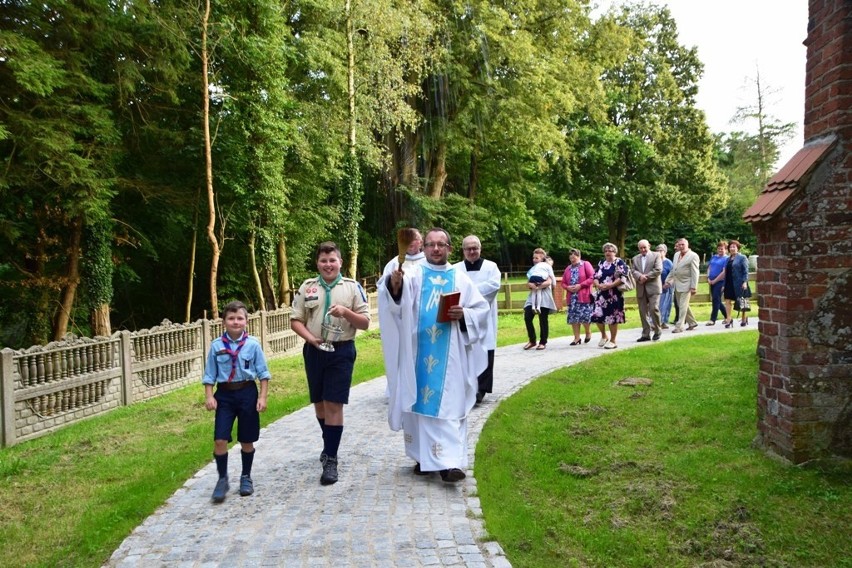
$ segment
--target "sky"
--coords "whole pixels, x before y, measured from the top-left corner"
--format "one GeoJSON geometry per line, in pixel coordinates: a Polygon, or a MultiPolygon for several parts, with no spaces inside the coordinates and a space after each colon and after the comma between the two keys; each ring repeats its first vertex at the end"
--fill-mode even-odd
{"type": "MultiPolygon", "coordinates": [[[[697,0],[655,0],[656,5],[667,5],[676,21],[681,45],[696,48],[705,71],[700,81],[696,105],[706,112],[709,128],[715,133],[737,130],[756,133],[756,125],[729,123],[739,107],[756,104],[754,81],[759,70],[761,84],[769,90],[767,114],[784,123],[796,122],[796,134],[782,149],[778,169],[803,145],[803,128],[806,48],[803,44],[807,34],[808,7],[807,0],[715,0],[708,2],[697,0]]],[[[622,4],[622,0],[597,0],[602,7],[622,4]]]]}

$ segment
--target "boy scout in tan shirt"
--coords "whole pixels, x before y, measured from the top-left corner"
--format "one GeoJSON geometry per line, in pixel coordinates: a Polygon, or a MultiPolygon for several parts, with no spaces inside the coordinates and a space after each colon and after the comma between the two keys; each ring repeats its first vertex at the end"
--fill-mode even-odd
{"type": "Polygon", "coordinates": [[[320,456],[323,471],[319,481],[325,486],[338,481],[337,456],[343,429],[343,407],[348,401],[356,353],[353,341],[357,330],[366,330],[370,323],[369,305],[363,289],[357,281],[342,277],[340,272],[342,264],[340,252],[335,243],[328,241],[318,245],[316,258],[319,275],[304,281],[293,300],[290,326],[305,342],[303,353],[310,398],[315,408],[315,414],[322,430],[323,450],[320,456]],[[323,340],[323,323],[340,327],[328,334],[323,340]]]}

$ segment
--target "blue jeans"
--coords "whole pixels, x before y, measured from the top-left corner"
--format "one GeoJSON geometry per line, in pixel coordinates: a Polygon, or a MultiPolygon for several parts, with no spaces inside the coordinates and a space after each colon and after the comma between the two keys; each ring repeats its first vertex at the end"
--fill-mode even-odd
{"type": "Polygon", "coordinates": [[[723,302],[724,280],[721,280],[711,285],[711,296],[712,306],[710,318],[710,321],[716,322],[717,317],[717,313],[721,312],[723,319],[727,319],[727,312],[723,302]]]}
{"type": "Polygon", "coordinates": [[[670,323],[670,316],[673,299],[673,288],[671,287],[662,291],[659,302],[662,324],[666,324],[670,323]]]}

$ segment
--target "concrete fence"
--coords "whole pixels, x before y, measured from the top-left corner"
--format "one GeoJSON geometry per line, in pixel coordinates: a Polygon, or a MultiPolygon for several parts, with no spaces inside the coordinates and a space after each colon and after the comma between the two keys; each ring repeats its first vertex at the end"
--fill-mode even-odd
{"type": "MultiPolygon", "coordinates": [[[[38,437],[80,420],[107,412],[115,408],[146,400],[200,381],[210,343],[224,331],[221,320],[201,320],[187,324],[175,324],[166,320],[159,326],[135,332],[119,331],[110,337],[78,338],[70,334],[64,340],[22,350],[3,349],[0,354],[0,447],[5,447],[38,437]]],[[[282,308],[274,311],[260,311],[248,317],[248,332],[260,340],[267,358],[271,359],[297,353],[304,342],[290,328],[290,308],[282,308]]],[[[376,322],[376,294],[371,294],[368,299],[376,322]]]]}

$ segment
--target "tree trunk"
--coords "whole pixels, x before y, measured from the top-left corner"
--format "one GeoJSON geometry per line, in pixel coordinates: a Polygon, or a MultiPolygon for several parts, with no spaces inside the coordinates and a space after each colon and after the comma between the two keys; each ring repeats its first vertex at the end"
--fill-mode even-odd
{"type": "Polygon", "coordinates": [[[274,283],[272,275],[272,267],[268,265],[261,270],[260,275],[261,283],[265,300],[265,304],[264,308],[268,311],[275,310],[278,305],[276,298],[274,283]]]}
{"type": "Polygon", "coordinates": [[[420,188],[419,179],[417,173],[417,155],[418,137],[416,132],[406,131],[403,136],[403,140],[401,162],[401,180],[402,184],[412,189],[420,188]]]}
{"type": "Polygon", "coordinates": [[[443,189],[447,178],[446,163],[447,146],[444,141],[439,142],[434,156],[431,170],[434,172],[434,178],[430,187],[429,196],[433,199],[440,199],[443,194],[443,189]]]}
{"type": "MultiPolygon", "coordinates": [[[[194,217],[191,247],[190,263],[188,274],[188,283],[187,296],[185,308],[185,323],[189,323],[191,316],[191,309],[194,286],[195,267],[197,244],[197,233],[198,211],[197,208],[194,217]]],[[[196,196],[196,204],[197,202],[198,194],[196,196]]]]}
{"type": "Polygon", "coordinates": [[[94,336],[108,337],[112,335],[110,317],[110,305],[105,303],[92,310],[91,315],[91,320],[92,332],[94,336]]]}
{"type": "Polygon", "coordinates": [[[360,224],[362,202],[360,173],[356,153],[356,101],[355,78],[354,27],[351,10],[351,0],[345,0],[346,29],[347,43],[347,78],[348,100],[348,156],[349,162],[345,170],[344,197],[344,238],[348,253],[348,263],[345,272],[350,278],[355,278],[359,253],[358,232],[360,224]]]}
{"type": "Polygon", "coordinates": [[[202,115],[204,138],[205,166],[205,172],[208,203],[208,216],[207,234],[212,250],[210,281],[209,282],[212,313],[213,320],[219,318],[217,283],[218,265],[221,252],[221,246],[216,236],[215,229],[216,218],[215,197],[213,184],[211,138],[209,123],[209,90],[208,67],[207,32],[211,6],[210,0],[206,0],[202,26],[201,58],[202,64],[202,93],[203,111],[202,115]]]}
{"type": "Polygon", "coordinates": [[[80,280],[79,266],[81,253],[81,243],[83,228],[82,220],[76,219],[73,223],[71,229],[71,239],[69,244],[67,270],[65,279],[66,283],[61,293],[60,304],[54,320],[53,335],[53,341],[60,341],[68,331],[68,326],[70,321],[77,290],[80,280]]]}
{"type": "Polygon", "coordinates": [[[291,292],[287,262],[286,241],[282,234],[278,240],[278,245],[276,250],[278,269],[279,295],[282,305],[290,306],[292,301],[292,296],[291,292]]]}
{"type": "Polygon", "coordinates": [[[256,232],[254,228],[252,228],[249,233],[248,252],[252,276],[255,286],[255,290],[258,297],[258,304],[261,308],[265,306],[265,301],[260,276],[257,269],[256,263],[255,244],[256,232]]]}
{"type": "Polygon", "coordinates": [[[621,206],[616,209],[607,215],[607,230],[610,242],[618,246],[619,256],[623,258],[627,254],[625,250],[627,226],[628,220],[628,211],[625,206],[621,206]]]}

